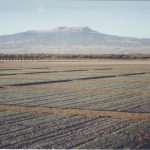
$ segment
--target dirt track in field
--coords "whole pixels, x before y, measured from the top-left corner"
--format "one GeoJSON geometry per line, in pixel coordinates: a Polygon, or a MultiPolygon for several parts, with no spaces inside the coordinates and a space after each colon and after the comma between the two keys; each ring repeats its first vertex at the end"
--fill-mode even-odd
{"type": "Polygon", "coordinates": [[[69,116],[72,115],[76,115],[89,116],[93,117],[97,116],[106,117],[128,119],[150,119],[150,113],[132,113],[124,112],[108,111],[98,111],[90,110],[74,109],[67,109],[55,108],[51,108],[35,107],[24,106],[10,105],[0,105],[0,110],[16,111],[19,112],[25,112],[42,113],[51,113],[56,114],[69,116]]]}

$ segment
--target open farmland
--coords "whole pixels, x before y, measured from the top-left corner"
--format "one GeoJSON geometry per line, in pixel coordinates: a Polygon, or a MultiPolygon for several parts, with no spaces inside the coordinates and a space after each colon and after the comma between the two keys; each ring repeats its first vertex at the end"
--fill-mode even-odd
{"type": "Polygon", "coordinates": [[[53,62],[8,62],[0,63],[0,148],[87,148],[143,148],[150,148],[150,61],[146,60],[106,60],[92,61],[82,61],[63,62],[59,61],[53,62]]]}

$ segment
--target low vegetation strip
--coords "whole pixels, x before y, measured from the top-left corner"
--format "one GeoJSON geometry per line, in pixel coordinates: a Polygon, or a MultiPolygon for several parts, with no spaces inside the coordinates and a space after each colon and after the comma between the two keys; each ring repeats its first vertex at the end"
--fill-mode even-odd
{"type": "Polygon", "coordinates": [[[74,72],[85,71],[89,71],[87,70],[63,70],[61,71],[49,71],[37,72],[33,72],[21,73],[22,74],[42,74],[53,73],[66,72],[74,72]]]}
{"type": "Polygon", "coordinates": [[[97,116],[106,117],[118,118],[127,119],[150,119],[150,113],[133,113],[125,112],[109,111],[98,111],[90,110],[74,109],[68,109],[56,108],[52,108],[36,107],[23,106],[11,105],[0,105],[0,110],[16,111],[19,112],[26,112],[43,113],[52,113],[57,114],[71,116],[69,115],[74,115],[89,116],[93,117],[97,116]]]}
{"type": "Polygon", "coordinates": [[[73,80],[65,79],[67,80],[57,80],[47,81],[33,82],[25,83],[21,83],[10,85],[13,86],[25,86],[38,85],[46,84],[55,83],[65,82],[69,82],[73,80]]]}
{"type": "MultiPolygon", "coordinates": [[[[63,82],[68,82],[77,81],[90,80],[103,79],[108,78],[112,78],[122,76],[126,76],[141,75],[146,74],[150,73],[150,72],[142,72],[140,73],[132,73],[128,74],[114,75],[99,76],[86,77],[78,78],[70,79],[58,80],[46,81],[34,82],[24,83],[20,83],[9,85],[7,86],[27,86],[36,85],[49,84],[63,82]]],[[[12,74],[8,74],[6,75],[10,75],[12,74]]],[[[29,74],[28,72],[27,74],[29,74]]],[[[32,74],[34,74],[33,72],[32,74]]]]}
{"type": "Polygon", "coordinates": [[[22,69],[0,69],[0,71],[11,71],[20,70],[22,69]]]}
{"type": "Polygon", "coordinates": [[[0,76],[6,76],[17,75],[16,73],[13,73],[9,74],[0,74],[0,76]]]}

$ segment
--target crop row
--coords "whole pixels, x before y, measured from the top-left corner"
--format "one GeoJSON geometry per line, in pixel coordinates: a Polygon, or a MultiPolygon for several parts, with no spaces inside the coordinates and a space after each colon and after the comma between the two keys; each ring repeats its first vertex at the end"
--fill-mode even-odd
{"type": "Polygon", "coordinates": [[[102,137],[98,137],[90,141],[91,142],[84,143],[81,145],[77,147],[74,147],[78,149],[78,148],[85,149],[89,148],[93,149],[97,148],[97,147],[101,149],[106,148],[115,148],[113,149],[119,148],[117,149],[128,148],[135,149],[135,148],[139,149],[140,148],[144,148],[144,145],[149,145],[150,135],[150,126],[149,128],[150,121],[148,120],[143,120],[130,124],[129,126],[125,126],[125,127],[115,131],[109,134],[107,134],[102,137]]]}
{"type": "Polygon", "coordinates": [[[1,99],[1,104],[11,104],[15,105],[36,106],[51,107],[70,108],[80,108],[106,110],[128,110],[126,109],[134,111],[133,107],[138,106],[143,106],[148,103],[149,95],[145,95],[135,94],[137,95],[125,94],[121,93],[116,95],[116,92],[108,93],[107,95],[104,93],[97,93],[93,92],[93,94],[89,93],[79,94],[75,93],[71,93],[67,92],[68,93],[63,93],[61,94],[59,93],[51,95],[52,94],[45,93],[41,95],[36,95],[38,96],[31,97],[31,95],[28,97],[21,97],[18,99],[14,100],[10,97],[12,99],[8,100],[4,99],[3,102],[1,99]],[[137,101],[138,99],[138,103],[137,101]]]}
{"type": "Polygon", "coordinates": [[[122,121],[118,119],[102,118],[96,117],[98,118],[84,117],[74,116],[65,118],[59,117],[58,118],[62,118],[58,120],[56,115],[52,120],[50,116],[43,116],[45,117],[40,116],[35,118],[35,116],[31,119],[27,120],[23,120],[13,123],[9,126],[3,126],[3,128],[9,128],[12,130],[6,132],[1,135],[1,148],[53,148],[51,147],[62,148],[73,147],[89,141],[95,138],[104,134],[110,133],[123,127],[123,126],[127,126],[131,121],[122,120],[122,121]]]}

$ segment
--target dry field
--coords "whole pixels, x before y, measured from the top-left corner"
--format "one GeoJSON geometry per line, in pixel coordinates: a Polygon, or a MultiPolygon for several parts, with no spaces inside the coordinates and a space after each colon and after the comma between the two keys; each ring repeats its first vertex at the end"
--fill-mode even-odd
{"type": "Polygon", "coordinates": [[[137,148],[146,149],[150,149],[150,61],[146,61],[134,60],[130,61],[124,60],[100,60],[102,61],[70,62],[10,62],[0,63],[0,148],[82,148],[86,149],[89,148],[102,148],[100,149],[109,148],[129,148],[133,149],[137,148]]]}

